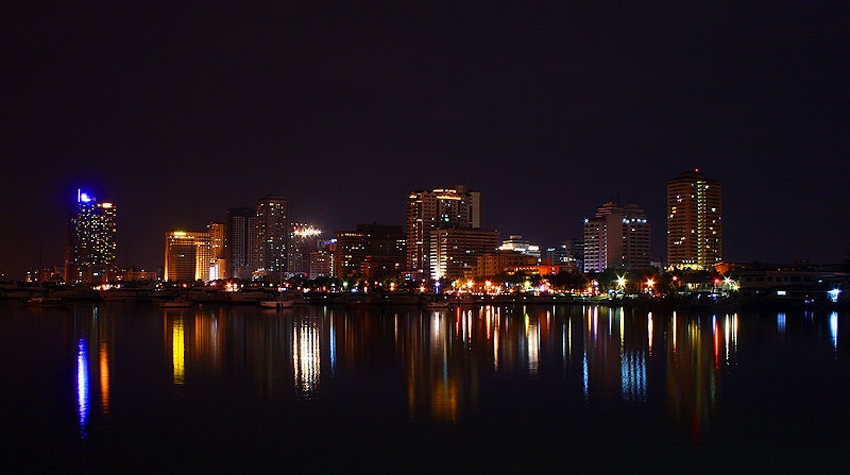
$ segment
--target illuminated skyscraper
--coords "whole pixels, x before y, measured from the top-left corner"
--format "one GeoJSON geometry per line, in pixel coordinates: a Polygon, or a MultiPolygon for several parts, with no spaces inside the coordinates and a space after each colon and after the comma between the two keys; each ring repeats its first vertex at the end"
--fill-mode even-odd
{"type": "Polygon", "coordinates": [[[117,209],[114,203],[108,202],[98,203],[95,198],[78,189],[75,213],[70,218],[68,222],[66,245],[65,272],[65,278],[67,282],[91,281],[95,275],[106,271],[109,265],[116,260],[117,209]]]}
{"type": "Polygon", "coordinates": [[[212,237],[210,233],[204,232],[191,232],[175,231],[167,233],[165,239],[164,280],[179,282],[193,282],[199,280],[210,281],[210,270],[214,262],[212,247],[212,237]]]}
{"type": "Polygon", "coordinates": [[[211,263],[209,279],[214,280],[221,278],[225,278],[226,262],[224,255],[224,244],[226,232],[226,227],[224,223],[216,222],[212,222],[207,225],[207,230],[210,236],[211,258],[211,263]]]}
{"type": "Polygon", "coordinates": [[[672,267],[699,269],[711,269],[722,260],[722,187],[720,182],[706,178],[697,170],[681,173],[667,183],[667,239],[668,265],[672,267]]]}
{"type": "Polygon", "coordinates": [[[407,266],[410,277],[414,280],[428,279],[430,270],[431,231],[438,229],[480,229],[480,192],[468,190],[465,185],[457,185],[452,188],[436,189],[429,191],[413,191],[409,193],[407,207],[407,228],[406,232],[407,266]]]}
{"type": "Polygon", "coordinates": [[[497,230],[485,229],[438,228],[430,231],[429,248],[429,278],[433,281],[439,281],[440,279],[453,280],[464,277],[465,272],[474,273],[479,257],[495,251],[498,245],[498,234],[497,230]]]}
{"type": "Polygon", "coordinates": [[[598,208],[595,218],[585,219],[584,230],[584,272],[601,272],[609,268],[618,269],[644,269],[650,267],[650,237],[651,227],[647,221],[645,212],[638,205],[630,204],[623,206],[610,202],[598,208]]]}
{"type": "Polygon", "coordinates": [[[256,228],[257,270],[275,274],[287,272],[287,257],[291,227],[288,214],[288,201],[281,196],[270,195],[258,200],[256,207],[256,228]]]}

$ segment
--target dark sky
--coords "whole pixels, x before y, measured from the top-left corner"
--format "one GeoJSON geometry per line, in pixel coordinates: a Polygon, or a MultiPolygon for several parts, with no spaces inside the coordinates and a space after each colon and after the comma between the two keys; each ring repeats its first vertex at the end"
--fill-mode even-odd
{"type": "Polygon", "coordinates": [[[368,222],[403,224],[407,191],[463,183],[482,192],[482,225],[549,245],[581,234],[581,220],[606,201],[636,202],[645,208],[653,228],[653,259],[665,255],[665,183],[677,173],[696,167],[724,184],[725,257],[732,261],[785,262],[800,258],[826,263],[839,261],[850,249],[850,2],[556,2],[499,3],[375,2],[181,2],[27,3],[4,11],[2,22],[2,191],[0,273],[18,279],[29,266],[61,262],[66,217],[79,185],[120,206],[119,262],[161,268],[164,232],[178,228],[198,231],[232,207],[249,206],[266,193],[287,196],[293,218],[314,223],[330,232],[368,222]]]}

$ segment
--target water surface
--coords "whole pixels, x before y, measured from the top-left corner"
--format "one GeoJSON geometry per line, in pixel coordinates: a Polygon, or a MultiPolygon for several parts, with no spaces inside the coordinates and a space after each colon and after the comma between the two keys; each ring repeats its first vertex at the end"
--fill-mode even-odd
{"type": "Polygon", "coordinates": [[[583,306],[482,307],[434,311],[411,306],[364,309],[312,306],[272,311],[251,306],[206,306],[187,309],[162,309],[151,304],[81,303],[55,308],[38,308],[0,301],[0,423],[0,442],[7,467],[16,463],[33,471],[89,472],[95,468],[133,472],[170,471],[259,472],[445,472],[494,471],[599,472],[670,469],[703,472],[758,470],[789,471],[836,471],[843,466],[850,438],[850,373],[846,313],[827,311],[724,313],[654,313],[644,310],[583,306]]]}

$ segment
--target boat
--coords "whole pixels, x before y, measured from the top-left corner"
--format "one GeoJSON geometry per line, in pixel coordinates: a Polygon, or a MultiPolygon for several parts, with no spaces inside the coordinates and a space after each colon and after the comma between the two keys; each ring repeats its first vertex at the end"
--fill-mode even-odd
{"type": "Polygon", "coordinates": [[[26,305],[37,306],[53,306],[58,305],[63,303],[62,299],[58,297],[36,296],[32,296],[26,300],[26,305]]]}
{"type": "Polygon", "coordinates": [[[259,302],[260,306],[264,308],[273,308],[277,309],[286,308],[290,308],[294,307],[295,303],[295,299],[275,299],[271,300],[263,300],[259,302]]]}
{"type": "Polygon", "coordinates": [[[421,305],[427,308],[449,308],[449,301],[446,295],[440,294],[430,294],[428,295],[424,295],[421,305]]]}
{"type": "Polygon", "coordinates": [[[248,290],[242,289],[235,292],[231,292],[227,294],[229,302],[235,304],[241,304],[239,303],[248,304],[268,300],[270,292],[265,290],[248,290]]]}
{"type": "Polygon", "coordinates": [[[160,302],[158,306],[165,308],[187,308],[192,306],[193,302],[189,300],[179,299],[173,300],[168,300],[160,302]]]}

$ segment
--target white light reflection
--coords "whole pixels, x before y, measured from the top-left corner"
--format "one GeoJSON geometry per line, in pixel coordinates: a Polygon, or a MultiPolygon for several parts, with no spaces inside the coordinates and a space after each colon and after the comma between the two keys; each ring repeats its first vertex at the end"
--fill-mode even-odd
{"type": "Polygon", "coordinates": [[[647,333],[648,331],[648,351],[651,357],[652,352],[653,340],[653,326],[652,313],[648,311],[647,333]]]}
{"type": "Polygon", "coordinates": [[[786,329],[786,315],[784,312],[781,312],[777,313],[777,329],[779,333],[784,334],[786,329]]]}
{"type": "Polygon", "coordinates": [[[562,362],[566,364],[565,365],[566,367],[567,357],[567,335],[568,329],[564,326],[562,326],[562,362]]]}
{"type": "Polygon", "coordinates": [[[833,311],[830,316],[829,321],[830,330],[834,349],[837,350],[838,340],[838,316],[837,312],[833,311]]]}
{"type": "Polygon", "coordinates": [[[296,328],[292,354],[295,384],[300,396],[308,400],[318,388],[320,377],[320,353],[319,330],[315,322],[303,321],[296,328]]]}
{"type": "Polygon", "coordinates": [[[86,426],[88,417],[89,403],[89,381],[87,355],[87,342],[85,338],[81,338],[78,342],[77,365],[77,393],[78,411],[80,431],[80,437],[84,439],[87,435],[86,426]]]}
{"type": "Polygon", "coordinates": [[[622,396],[625,401],[636,402],[646,402],[646,361],[645,354],[641,351],[623,352],[621,359],[621,380],[622,396]]]}
{"type": "Polygon", "coordinates": [[[737,349],[738,319],[737,313],[726,316],[725,329],[725,361],[727,365],[730,364],[730,352],[737,349]]]}
{"type": "Polygon", "coordinates": [[[337,342],[336,329],[334,323],[334,318],[329,318],[330,326],[330,354],[331,376],[335,375],[335,371],[337,363],[337,342]]]}
{"type": "Polygon", "coordinates": [[[527,333],[526,335],[528,343],[527,347],[528,365],[529,374],[537,374],[539,365],[540,332],[539,322],[529,322],[527,314],[526,317],[526,325],[527,333]]]}
{"type": "Polygon", "coordinates": [[[625,320],[623,312],[622,314],[622,309],[620,309],[620,311],[617,316],[617,318],[619,321],[619,329],[620,345],[622,349],[624,346],[624,332],[625,334],[624,326],[624,322],[625,320]]]}
{"type": "Polygon", "coordinates": [[[588,364],[587,353],[586,348],[583,352],[582,368],[583,376],[583,384],[582,389],[584,400],[587,401],[589,397],[589,377],[588,364]]]}
{"type": "Polygon", "coordinates": [[[467,338],[470,344],[473,342],[473,314],[472,310],[468,310],[464,312],[466,322],[467,334],[467,338]]]}

